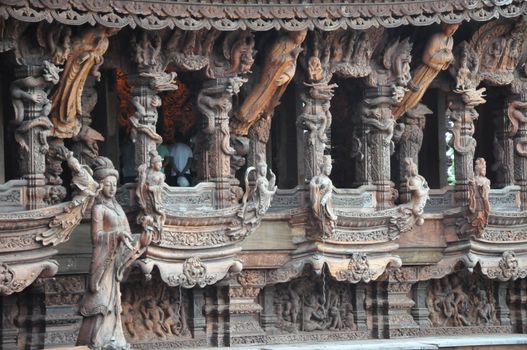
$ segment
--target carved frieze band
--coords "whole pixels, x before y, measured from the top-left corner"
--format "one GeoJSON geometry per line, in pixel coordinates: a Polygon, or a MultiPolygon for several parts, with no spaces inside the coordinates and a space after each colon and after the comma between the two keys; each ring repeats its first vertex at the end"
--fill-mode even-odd
{"type": "Polygon", "coordinates": [[[203,1],[198,5],[191,5],[174,1],[155,2],[118,0],[107,2],[92,0],[65,0],[52,2],[44,0],[1,0],[0,15],[5,18],[10,17],[27,22],[46,21],[50,22],[54,20],[64,24],[77,25],[88,23],[92,25],[98,23],[105,26],[121,28],[127,26],[154,30],[178,27],[185,30],[195,30],[203,28],[214,28],[222,30],[248,29],[258,31],[266,31],[274,28],[292,31],[311,29],[333,30],[341,28],[365,29],[380,26],[390,28],[408,24],[424,26],[443,21],[449,23],[459,23],[465,20],[485,21],[498,17],[509,18],[519,16],[527,11],[526,4],[520,0],[477,0],[473,1],[455,0],[446,2],[441,0],[427,1],[412,0],[396,3],[387,3],[380,0],[370,1],[367,5],[361,2],[343,3],[335,0],[321,4],[312,0],[301,4],[294,4],[279,0],[279,5],[257,6],[258,0],[241,5],[233,1],[203,1]]]}

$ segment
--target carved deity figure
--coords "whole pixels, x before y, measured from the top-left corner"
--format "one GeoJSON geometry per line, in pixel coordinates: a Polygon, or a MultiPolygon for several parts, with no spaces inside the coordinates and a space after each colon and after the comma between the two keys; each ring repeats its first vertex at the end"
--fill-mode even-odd
{"type": "Polygon", "coordinates": [[[405,158],[406,176],[406,185],[408,190],[411,194],[411,206],[412,214],[416,220],[416,225],[422,225],[424,222],[423,215],[426,202],[429,198],[429,187],[427,182],[425,178],[418,174],[418,169],[416,165],[411,158],[405,158]]]}
{"type": "Polygon", "coordinates": [[[152,238],[155,243],[160,240],[164,222],[166,217],[165,211],[162,205],[162,190],[165,179],[165,175],[160,171],[162,166],[162,160],[155,150],[150,153],[150,165],[143,164],[138,167],[138,177],[136,193],[138,202],[141,208],[141,212],[138,216],[137,221],[144,226],[149,222],[153,221],[154,234],[152,238]],[[150,216],[150,219],[146,219],[146,216],[150,216]]]}
{"type": "Polygon", "coordinates": [[[270,206],[273,197],[277,190],[275,174],[269,168],[270,179],[266,178],[268,170],[266,162],[259,161],[256,167],[250,167],[246,170],[245,177],[245,184],[246,190],[242,199],[242,208],[239,215],[243,217],[245,223],[256,224],[261,217],[266,213],[270,206]],[[252,171],[256,171],[256,179],[254,188],[251,187],[249,183],[249,175],[252,171]],[[254,216],[252,218],[249,212],[254,212],[254,216]]]}
{"type": "Polygon", "coordinates": [[[470,181],[469,194],[469,203],[468,205],[471,216],[470,220],[473,228],[475,229],[476,235],[480,235],[483,231],[487,224],[490,207],[489,201],[490,185],[490,181],[486,176],[486,161],[482,157],[475,160],[474,174],[475,172],[474,178],[470,181]]]}
{"type": "Polygon", "coordinates": [[[428,42],[422,57],[422,64],[414,71],[412,79],[409,84],[410,89],[405,95],[403,99],[400,103],[394,110],[394,115],[396,119],[403,115],[404,112],[417,105],[433,80],[437,76],[441,70],[446,70],[454,58],[452,53],[453,45],[453,35],[458,28],[460,24],[444,24],[441,32],[432,36],[428,42]]]}
{"type": "Polygon", "coordinates": [[[140,249],[139,242],[133,243],[127,218],[122,208],[117,202],[115,198],[117,187],[118,173],[109,159],[100,156],[93,162],[94,176],[101,186],[101,190],[92,209],[92,220],[91,231],[93,250],[88,287],[80,306],[80,314],[84,316],[76,345],[86,345],[93,349],[130,349],[124,336],[121,316],[122,312],[120,286],[124,270],[129,264],[131,259],[138,257],[134,254],[140,249]]]}
{"type": "Polygon", "coordinates": [[[310,197],[313,214],[318,223],[318,225],[322,230],[324,237],[330,236],[334,230],[337,217],[333,210],[332,201],[333,184],[329,176],[332,170],[331,157],[327,155],[322,159],[324,160],[320,167],[320,174],[312,178],[310,182],[310,197]]]}
{"type": "Polygon", "coordinates": [[[54,125],[53,136],[60,138],[69,138],[78,134],[81,127],[78,117],[82,112],[81,99],[85,82],[89,74],[93,75],[99,81],[101,75],[98,70],[103,62],[103,56],[107,49],[109,44],[108,37],[117,31],[116,29],[100,26],[88,30],[79,37],[74,40],[72,47],[64,68],[63,78],[60,83],[52,98],[52,102],[51,119],[54,125]]]}
{"type": "Polygon", "coordinates": [[[267,52],[267,55],[263,65],[261,77],[258,83],[244,102],[236,116],[238,120],[238,124],[235,131],[236,135],[247,135],[249,128],[263,115],[271,115],[273,111],[295,73],[297,58],[301,50],[300,46],[306,37],[307,31],[303,31],[291,32],[281,35],[267,52]]]}

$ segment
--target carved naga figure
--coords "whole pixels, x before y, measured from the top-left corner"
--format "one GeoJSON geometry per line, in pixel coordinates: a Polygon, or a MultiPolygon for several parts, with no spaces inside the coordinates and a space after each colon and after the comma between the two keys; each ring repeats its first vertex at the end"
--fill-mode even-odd
{"type": "Polygon", "coordinates": [[[332,201],[333,184],[329,176],[332,170],[331,157],[327,155],[323,157],[323,162],[320,166],[320,174],[312,178],[310,182],[310,196],[312,211],[313,215],[322,231],[324,237],[330,237],[334,230],[337,217],[333,210],[332,201]]]}
{"type": "Polygon", "coordinates": [[[136,193],[137,199],[141,209],[136,221],[143,226],[145,230],[149,230],[149,223],[152,223],[153,233],[152,242],[158,242],[160,240],[166,215],[162,202],[162,190],[165,179],[165,175],[160,171],[162,166],[162,159],[154,150],[150,154],[150,165],[143,164],[138,167],[138,177],[136,193]]]}
{"type": "Polygon", "coordinates": [[[93,349],[130,349],[124,336],[121,318],[122,312],[120,286],[124,271],[145,249],[145,242],[149,242],[148,232],[144,232],[137,242],[133,241],[127,217],[122,208],[116,201],[115,196],[117,185],[118,173],[109,159],[100,156],[93,162],[94,176],[99,183],[101,188],[92,209],[92,224],[91,231],[93,250],[88,287],[80,306],[80,314],[84,316],[77,341],[77,345],[86,345],[93,349]]]}
{"type": "Polygon", "coordinates": [[[98,70],[103,62],[103,56],[107,49],[109,44],[108,37],[118,30],[106,27],[96,27],[86,31],[79,37],[74,40],[72,47],[64,68],[64,73],[59,85],[52,98],[51,119],[54,125],[53,136],[60,138],[69,138],[78,134],[81,127],[78,116],[82,114],[81,98],[85,82],[89,74],[93,75],[98,81],[101,75],[98,70]]]}
{"type": "Polygon", "coordinates": [[[261,76],[255,88],[253,89],[240,108],[239,112],[235,115],[237,122],[234,128],[234,133],[238,135],[247,135],[250,128],[255,123],[264,115],[271,115],[273,111],[295,73],[297,58],[301,50],[300,46],[306,37],[307,31],[289,32],[279,37],[269,50],[264,63],[261,76]]]}

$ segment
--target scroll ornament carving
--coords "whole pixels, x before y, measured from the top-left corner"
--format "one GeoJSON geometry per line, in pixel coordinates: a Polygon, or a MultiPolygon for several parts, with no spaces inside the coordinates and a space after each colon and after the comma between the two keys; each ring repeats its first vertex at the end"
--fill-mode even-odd
{"type": "Polygon", "coordinates": [[[78,116],[82,114],[82,97],[85,81],[91,73],[98,81],[101,75],[98,70],[103,62],[103,56],[108,48],[108,37],[117,32],[117,29],[99,26],[85,31],[79,36],[74,38],[72,42],[71,49],[64,67],[63,80],[62,78],[52,98],[51,120],[54,126],[52,135],[58,138],[71,138],[79,133],[81,126],[78,116]]]}
{"type": "Polygon", "coordinates": [[[425,178],[418,174],[417,166],[411,158],[406,158],[404,161],[406,176],[406,188],[411,194],[411,198],[409,203],[402,204],[399,208],[400,214],[390,220],[392,224],[394,224],[401,233],[409,231],[413,228],[415,224],[419,226],[423,224],[424,222],[423,214],[426,203],[429,198],[429,187],[425,178]]]}
{"type": "Polygon", "coordinates": [[[407,157],[410,157],[415,163],[418,159],[418,155],[422,145],[423,137],[423,129],[425,128],[426,120],[426,115],[434,113],[427,106],[419,102],[417,105],[406,112],[402,119],[404,126],[403,130],[399,139],[399,153],[407,157]]]}
{"type": "Polygon", "coordinates": [[[408,90],[407,86],[411,79],[410,65],[412,57],[411,54],[412,44],[408,38],[402,40],[398,39],[394,40],[387,45],[382,56],[381,62],[373,62],[374,67],[371,74],[366,79],[367,85],[371,87],[386,86],[391,87],[392,91],[393,104],[400,103],[408,90]]]}
{"type": "Polygon", "coordinates": [[[130,136],[134,143],[137,139],[138,133],[143,134],[152,141],[158,144],[162,142],[162,137],[156,133],[155,128],[158,119],[157,108],[161,106],[161,98],[156,95],[151,95],[146,97],[146,102],[149,106],[143,106],[141,102],[142,99],[138,96],[134,96],[132,99],[132,105],[135,107],[136,111],[129,119],[132,129],[130,136]]]}
{"type": "Polygon", "coordinates": [[[242,104],[238,112],[234,115],[235,119],[232,126],[233,133],[237,135],[247,135],[248,131],[259,119],[270,117],[296,71],[297,58],[301,50],[300,46],[306,37],[307,31],[299,31],[297,32],[288,32],[279,36],[267,52],[263,65],[262,72],[258,82],[249,94],[242,104]]]}
{"type": "Polygon", "coordinates": [[[94,177],[100,184],[100,190],[92,209],[92,223],[91,230],[93,251],[87,290],[81,303],[80,312],[83,318],[77,342],[78,345],[87,345],[93,348],[110,348],[125,349],[129,348],[124,335],[121,317],[122,310],[120,286],[125,271],[145,250],[151,239],[151,232],[144,231],[137,240],[132,237],[127,217],[123,210],[115,199],[117,185],[118,173],[109,159],[104,157],[99,157],[92,163],[94,177]]]}
{"type": "Polygon", "coordinates": [[[191,257],[186,260],[183,264],[183,272],[176,276],[169,276],[168,281],[171,286],[180,286],[184,288],[192,288],[197,285],[202,288],[212,283],[218,279],[217,275],[208,273],[207,268],[203,263],[199,257],[191,257]]]}
{"type": "Polygon", "coordinates": [[[472,154],[475,152],[476,144],[476,140],[472,137],[474,133],[474,120],[478,119],[478,114],[473,107],[467,107],[467,110],[452,109],[450,105],[446,112],[446,113],[452,123],[447,127],[453,136],[449,142],[449,145],[458,153],[462,155],[468,154],[472,154]]]}
{"type": "Polygon", "coordinates": [[[21,290],[27,285],[26,281],[21,281],[16,279],[15,271],[6,263],[2,263],[0,266],[0,295],[8,295],[21,290]]]}
{"type": "MultiPolygon", "coordinates": [[[[521,129],[523,130],[527,128],[527,117],[526,113],[527,109],[527,102],[515,100],[509,102],[507,110],[510,123],[509,137],[513,137],[517,135],[519,130],[521,129]]],[[[522,157],[527,157],[527,137],[523,136],[514,138],[515,145],[515,149],[518,155],[522,157]]]]}
{"type": "Polygon", "coordinates": [[[48,61],[44,61],[42,70],[35,75],[16,80],[11,85],[10,89],[15,116],[13,123],[17,126],[15,134],[15,139],[22,151],[22,154],[30,152],[30,145],[27,144],[25,137],[31,129],[38,128],[37,137],[39,146],[36,151],[43,154],[47,153],[49,149],[47,141],[48,132],[53,126],[47,117],[51,110],[51,102],[47,96],[51,87],[59,82],[59,73],[63,70],[48,61]],[[40,112],[36,118],[29,120],[25,115],[25,104],[34,104],[39,106],[40,112]]]}
{"type": "Polygon", "coordinates": [[[350,259],[347,270],[342,270],[338,271],[338,276],[339,280],[346,280],[351,283],[365,282],[369,282],[373,278],[375,274],[370,269],[367,255],[364,253],[353,253],[350,259]]]}
{"type": "Polygon", "coordinates": [[[489,278],[493,279],[496,278],[503,281],[515,280],[519,278],[525,278],[527,275],[527,270],[523,269],[520,269],[519,262],[514,252],[512,251],[504,251],[497,267],[493,268],[489,268],[482,272],[487,274],[489,278]]]}
{"type": "Polygon", "coordinates": [[[381,41],[384,28],[372,28],[365,31],[348,31],[340,30],[325,32],[315,30],[309,39],[312,44],[308,46],[309,52],[305,57],[309,57],[307,64],[308,66],[308,71],[312,70],[313,63],[316,59],[324,70],[318,78],[310,73],[310,80],[314,82],[318,82],[322,80],[326,83],[330,81],[333,74],[348,78],[360,78],[368,76],[372,72],[371,59],[377,46],[381,41]]]}
{"type": "Polygon", "coordinates": [[[337,217],[333,210],[332,200],[333,186],[331,179],[329,178],[332,168],[331,161],[331,156],[325,155],[323,158],[323,162],[320,166],[320,173],[312,178],[309,185],[310,189],[311,212],[313,217],[315,226],[321,231],[323,239],[331,237],[335,229],[337,217]]]}
{"type": "Polygon", "coordinates": [[[390,154],[394,153],[395,147],[393,141],[397,123],[392,117],[391,111],[389,106],[393,101],[391,97],[376,97],[378,98],[369,99],[365,99],[362,107],[361,120],[365,128],[372,129],[376,132],[383,135],[382,142],[382,146],[388,146],[390,150],[390,154]]]}
{"type": "Polygon", "coordinates": [[[79,161],[73,156],[73,153],[69,152],[66,158],[68,166],[72,173],[72,185],[75,190],[79,191],[73,198],[71,202],[66,205],[62,213],[58,214],[50,221],[48,230],[37,234],[36,241],[42,242],[44,246],[50,245],[55,246],[68,240],[71,234],[80,222],[87,209],[91,207],[95,198],[96,198],[101,190],[101,186],[93,178],[93,172],[87,165],[81,165],[79,161]]]}
{"type": "MultiPolygon", "coordinates": [[[[267,178],[267,164],[261,160],[260,160],[256,166],[247,168],[245,175],[245,192],[242,199],[242,206],[237,215],[243,220],[243,225],[247,225],[253,227],[260,224],[263,216],[269,208],[273,197],[277,190],[275,174],[269,168],[270,179],[267,178]],[[254,187],[250,185],[249,174],[254,171],[255,172],[256,178],[254,187]]],[[[228,235],[235,239],[239,239],[238,235],[242,234],[242,231],[233,231],[236,232],[236,236],[228,235]]]]}
{"type": "Polygon", "coordinates": [[[490,191],[490,181],[486,176],[486,164],[485,159],[479,158],[475,161],[474,174],[475,172],[474,178],[469,181],[468,212],[457,223],[457,231],[459,235],[466,236],[474,235],[476,237],[481,237],[488,223],[488,220],[490,209],[489,195],[490,191]]]}

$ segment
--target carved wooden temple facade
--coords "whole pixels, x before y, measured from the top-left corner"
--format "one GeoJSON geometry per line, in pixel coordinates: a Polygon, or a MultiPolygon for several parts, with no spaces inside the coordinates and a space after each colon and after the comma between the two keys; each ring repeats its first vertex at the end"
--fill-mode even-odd
{"type": "Polygon", "coordinates": [[[226,346],[472,334],[521,334],[527,332],[527,5],[523,0],[382,0],[341,2],[332,0],[205,1],[147,0],[0,0],[0,349],[17,349],[85,345],[93,349],[168,349],[176,347],[226,346]]]}

